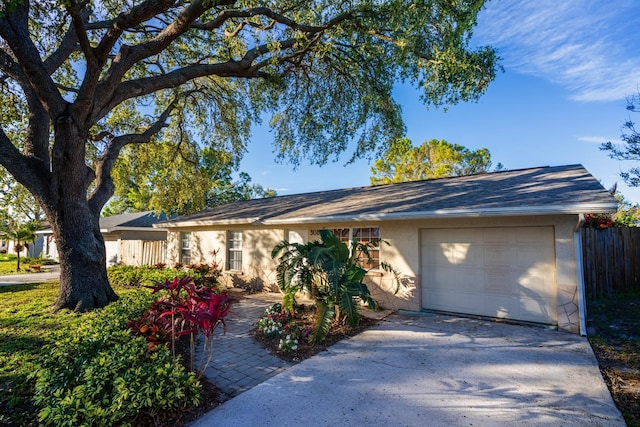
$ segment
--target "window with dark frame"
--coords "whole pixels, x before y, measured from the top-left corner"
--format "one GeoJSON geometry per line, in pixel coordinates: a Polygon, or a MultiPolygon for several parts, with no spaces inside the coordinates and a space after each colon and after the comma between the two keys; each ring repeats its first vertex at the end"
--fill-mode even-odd
{"type": "Polygon", "coordinates": [[[228,269],[231,270],[242,271],[242,231],[228,231],[228,269]]]}

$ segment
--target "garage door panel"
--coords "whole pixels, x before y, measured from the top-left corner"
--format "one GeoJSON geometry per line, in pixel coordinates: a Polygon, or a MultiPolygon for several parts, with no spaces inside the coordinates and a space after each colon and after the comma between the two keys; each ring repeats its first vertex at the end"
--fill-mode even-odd
{"type": "Polygon", "coordinates": [[[455,291],[466,292],[478,292],[484,290],[484,284],[482,278],[478,277],[475,269],[461,268],[459,269],[455,269],[453,272],[454,283],[459,284],[455,291]]]}
{"type": "Polygon", "coordinates": [[[514,261],[517,266],[523,268],[528,268],[533,265],[542,269],[546,264],[546,269],[551,268],[550,261],[552,257],[551,251],[544,247],[535,246],[529,247],[518,246],[516,249],[514,261]]]}
{"type": "Polygon", "coordinates": [[[492,295],[491,294],[491,298],[484,299],[484,310],[488,316],[499,318],[514,318],[513,314],[518,311],[518,303],[513,300],[510,296],[492,295]]]}
{"type": "Polygon", "coordinates": [[[428,229],[421,232],[422,246],[423,308],[545,323],[557,323],[557,288],[555,274],[554,232],[552,227],[497,227],[491,228],[432,230],[428,229]]]}
{"type": "Polygon", "coordinates": [[[423,286],[430,291],[444,291],[454,295],[458,292],[481,292],[484,288],[484,281],[482,277],[478,277],[476,269],[450,268],[440,268],[427,275],[423,282],[423,286]],[[449,285],[444,287],[440,286],[441,283],[448,283],[449,285]]]}
{"type": "Polygon", "coordinates": [[[483,239],[482,243],[512,243],[515,239],[516,234],[515,234],[514,230],[507,228],[483,228],[481,232],[483,239]]]}
{"type": "Polygon", "coordinates": [[[542,232],[541,234],[539,227],[522,227],[516,229],[515,234],[517,242],[522,243],[539,243],[545,246],[548,240],[546,233],[542,232]]]}
{"type": "Polygon", "coordinates": [[[449,255],[445,248],[440,245],[430,245],[423,253],[422,260],[423,258],[423,265],[435,267],[448,267],[451,263],[448,259],[449,255]]]}
{"type": "MultiPolygon", "coordinates": [[[[514,263],[514,255],[511,247],[502,245],[498,246],[486,246],[483,251],[484,253],[483,262],[484,266],[493,267],[511,267],[514,263]]],[[[476,250],[480,251],[481,247],[477,247],[476,250]]]]}
{"type": "Polygon", "coordinates": [[[524,274],[519,277],[518,288],[521,294],[528,296],[532,299],[543,298],[549,299],[554,297],[554,287],[549,284],[547,277],[542,276],[535,274],[524,274]]]}
{"type": "Polygon", "coordinates": [[[512,272],[507,269],[485,269],[485,284],[486,282],[485,290],[489,292],[500,292],[512,294],[513,290],[513,285],[514,281],[512,272]]]}
{"type": "Polygon", "coordinates": [[[465,293],[460,293],[454,294],[453,293],[434,290],[429,294],[429,303],[433,308],[431,309],[442,311],[451,311],[450,308],[455,305],[463,310],[473,310],[476,303],[473,294],[465,293]]]}

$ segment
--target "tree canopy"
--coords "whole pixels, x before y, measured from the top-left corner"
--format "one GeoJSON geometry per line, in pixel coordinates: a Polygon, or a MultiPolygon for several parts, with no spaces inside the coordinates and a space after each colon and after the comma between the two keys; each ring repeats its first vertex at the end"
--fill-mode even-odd
{"type": "Polygon", "coordinates": [[[187,153],[199,153],[206,147],[231,154],[235,162],[246,150],[252,124],[260,121],[264,114],[270,116],[275,157],[299,165],[304,159],[320,165],[349,150],[351,159],[386,148],[385,143],[403,134],[402,111],[391,95],[395,82],[404,81],[420,87],[424,104],[440,106],[479,98],[498,71],[496,51],[489,47],[470,47],[470,40],[483,0],[357,1],[240,0],[147,1],[14,0],[2,3],[0,14],[0,97],[2,121],[0,127],[0,164],[31,192],[45,212],[56,237],[61,263],[61,292],[55,309],[66,307],[81,311],[104,305],[116,298],[106,279],[104,244],[97,225],[101,210],[114,193],[113,170],[124,148],[169,142],[187,153]]]}
{"type": "Polygon", "coordinates": [[[45,215],[43,210],[38,204],[31,193],[23,186],[18,183],[4,168],[0,166],[0,218],[5,217],[17,222],[24,223],[35,221],[41,222],[45,220],[45,215]]]}
{"type": "Polygon", "coordinates": [[[232,154],[225,151],[209,147],[199,148],[191,145],[190,152],[171,143],[149,144],[124,148],[117,162],[112,175],[115,183],[114,195],[102,212],[106,216],[130,212],[153,210],[158,214],[179,215],[197,212],[218,205],[237,200],[276,196],[276,191],[252,183],[251,177],[245,172],[234,173],[235,165],[231,162],[232,154]]]}
{"type": "MultiPolygon", "coordinates": [[[[488,149],[483,148],[473,151],[461,145],[450,143],[444,140],[431,139],[418,146],[413,146],[411,141],[405,137],[392,142],[389,148],[380,159],[377,159],[371,169],[372,175],[370,179],[372,185],[376,185],[466,175],[481,173],[489,171],[491,164],[491,155],[488,149]]],[[[499,163],[498,168],[502,168],[499,163]]]]}
{"type": "MultiPolygon", "coordinates": [[[[619,160],[626,160],[640,162],[640,133],[636,130],[634,121],[630,119],[623,123],[623,133],[621,136],[622,144],[615,144],[609,141],[601,145],[600,149],[604,151],[608,151],[611,158],[619,160]]],[[[633,187],[640,187],[640,167],[633,167],[626,171],[621,172],[620,175],[627,184],[633,187]]],[[[638,105],[640,102],[640,92],[628,99],[626,108],[630,112],[636,113],[640,112],[638,105]]]]}

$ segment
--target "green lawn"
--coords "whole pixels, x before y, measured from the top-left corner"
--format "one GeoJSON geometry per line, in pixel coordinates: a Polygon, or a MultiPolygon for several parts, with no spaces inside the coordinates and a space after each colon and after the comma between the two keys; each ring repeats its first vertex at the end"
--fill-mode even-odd
{"type": "Polygon", "coordinates": [[[15,274],[16,272],[16,255],[10,254],[0,254],[0,275],[15,274]]]}
{"type": "MultiPolygon", "coordinates": [[[[31,258],[25,257],[21,257],[21,268],[19,272],[16,270],[17,264],[17,256],[14,254],[0,254],[0,276],[5,275],[26,273],[33,272],[29,269],[29,265],[37,260],[38,263],[42,264],[43,262],[38,259],[31,258]]],[[[53,261],[45,260],[46,262],[50,263],[53,261]]]]}
{"type": "MultiPolygon", "coordinates": [[[[50,308],[57,296],[59,285],[56,281],[51,283],[5,286],[0,287],[0,425],[18,426],[29,425],[37,425],[37,409],[33,407],[31,400],[35,380],[29,375],[36,371],[41,354],[42,346],[51,343],[53,336],[57,330],[80,324],[94,313],[80,315],[69,311],[50,314],[50,308]]],[[[141,291],[131,288],[115,287],[116,292],[122,296],[128,293],[141,291]]]]}

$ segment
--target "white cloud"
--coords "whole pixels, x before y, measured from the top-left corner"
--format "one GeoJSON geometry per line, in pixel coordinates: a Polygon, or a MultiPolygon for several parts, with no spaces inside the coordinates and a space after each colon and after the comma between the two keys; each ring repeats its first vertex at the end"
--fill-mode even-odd
{"type": "Polygon", "coordinates": [[[640,25],[640,3],[636,0],[612,0],[604,2],[588,0],[495,0],[488,3],[486,9],[480,15],[476,32],[477,39],[483,44],[488,44],[497,48],[506,68],[520,73],[538,76],[564,87],[571,92],[572,99],[582,101],[609,101],[623,99],[637,92],[640,85],[640,45],[636,30],[640,25]]]}
{"type": "Polygon", "coordinates": [[[604,143],[610,141],[615,143],[619,142],[617,138],[610,138],[602,136],[582,136],[577,138],[579,140],[578,141],[590,143],[595,143],[599,144],[604,143]]]}

